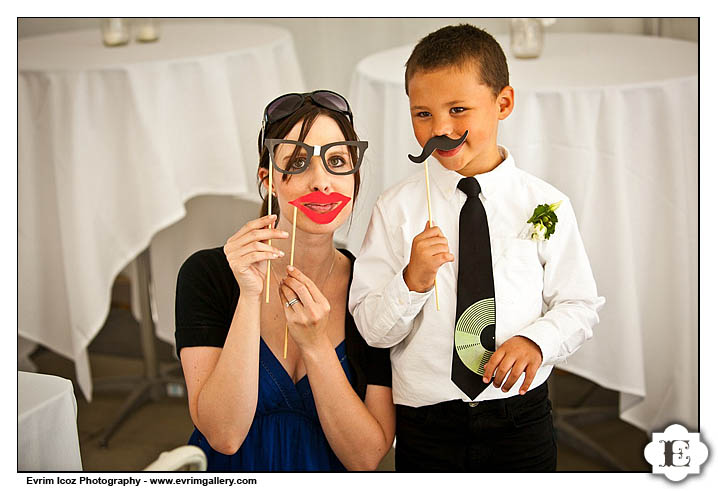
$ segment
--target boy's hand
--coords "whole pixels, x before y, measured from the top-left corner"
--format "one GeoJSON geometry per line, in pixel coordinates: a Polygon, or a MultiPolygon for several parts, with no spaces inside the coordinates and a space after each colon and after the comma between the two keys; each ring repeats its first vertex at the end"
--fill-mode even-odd
{"type": "Polygon", "coordinates": [[[542,362],[542,354],[538,345],[528,338],[516,335],[510,338],[494,353],[484,368],[484,383],[488,383],[494,373],[494,386],[499,388],[505,379],[502,390],[506,393],[510,390],[521,375],[525,371],[526,375],[523,383],[519,391],[520,395],[526,394],[542,362]]]}
{"type": "Polygon", "coordinates": [[[438,226],[430,227],[428,220],[425,229],[413,239],[411,252],[410,261],[403,274],[404,280],[409,290],[422,293],[431,289],[434,284],[436,273],[441,265],[448,262],[454,261],[454,256],[449,252],[448,243],[438,226]]]}

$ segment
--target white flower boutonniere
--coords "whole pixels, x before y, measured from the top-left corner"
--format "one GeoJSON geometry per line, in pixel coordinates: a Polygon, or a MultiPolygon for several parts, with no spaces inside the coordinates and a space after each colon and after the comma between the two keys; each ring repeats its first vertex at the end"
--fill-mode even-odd
{"type": "Polygon", "coordinates": [[[555,230],[558,219],[555,213],[563,201],[559,201],[550,205],[546,204],[541,204],[536,207],[531,217],[526,222],[531,225],[529,232],[531,240],[539,241],[548,240],[555,230]]]}

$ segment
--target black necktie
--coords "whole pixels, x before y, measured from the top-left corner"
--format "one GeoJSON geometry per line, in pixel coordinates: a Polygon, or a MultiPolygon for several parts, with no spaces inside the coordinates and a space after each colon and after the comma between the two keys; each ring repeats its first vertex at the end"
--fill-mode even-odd
{"type": "Polygon", "coordinates": [[[458,188],[467,195],[467,199],[460,212],[459,227],[459,236],[457,298],[456,320],[452,366],[452,381],[473,401],[489,384],[483,382],[484,367],[495,350],[495,297],[489,229],[485,209],[478,196],[481,190],[480,185],[473,176],[459,180],[458,188]]]}

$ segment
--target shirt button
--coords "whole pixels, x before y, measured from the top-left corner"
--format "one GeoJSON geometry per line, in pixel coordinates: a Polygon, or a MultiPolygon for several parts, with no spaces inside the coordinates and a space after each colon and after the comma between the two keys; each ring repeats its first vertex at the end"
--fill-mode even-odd
{"type": "Polygon", "coordinates": [[[469,405],[469,407],[473,408],[477,406],[480,403],[476,402],[470,402],[469,405]]]}

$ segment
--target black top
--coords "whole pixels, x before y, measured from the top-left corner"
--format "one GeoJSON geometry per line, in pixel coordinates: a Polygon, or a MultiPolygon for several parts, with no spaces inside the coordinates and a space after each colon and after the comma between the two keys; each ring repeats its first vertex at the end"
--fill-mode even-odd
{"type": "MultiPolygon", "coordinates": [[[[239,287],[227,260],[222,247],[198,251],[188,258],[179,270],[176,292],[175,317],[176,330],[175,335],[178,357],[182,347],[203,346],[223,347],[239,298],[239,287]]],[[[347,354],[354,375],[352,386],[361,399],[365,397],[367,384],[391,387],[391,370],[389,349],[371,348],[360,335],[347,304],[345,322],[345,339],[347,354]]],[[[348,250],[338,249],[351,261],[350,286],[353,277],[354,257],[348,250]]]]}

